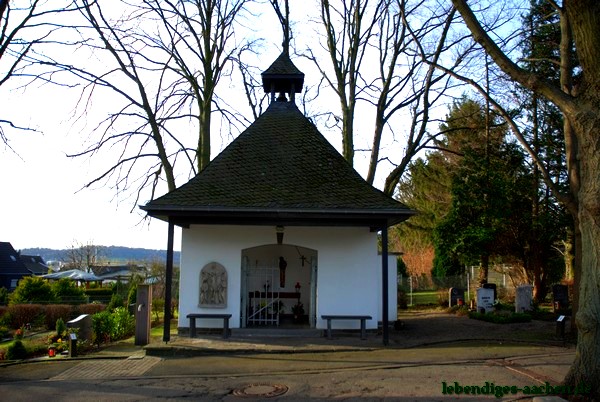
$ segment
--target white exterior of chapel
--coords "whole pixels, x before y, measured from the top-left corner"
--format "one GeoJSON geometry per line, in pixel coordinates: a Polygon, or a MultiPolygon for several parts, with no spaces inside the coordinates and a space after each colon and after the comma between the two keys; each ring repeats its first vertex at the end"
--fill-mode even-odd
{"type": "MultiPolygon", "coordinates": [[[[276,228],[272,226],[239,226],[193,225],[182,232],[180,277],[179,328],[189,328],[189,321],[185,317],[190,313],[232,313],[230,328],[248,327],[248,312],[252,302],[244,295],[254,291],[264,291],[265,281],[270,280],[271,291],[293,293],[298,283],[300,299],[308,315],[310,326],[314,328],[326,328],[326,322],[319,317],[325,314],[370,315],[374,318],[366,323],[368,329],[377,328],[378,321],[382,321],[382,259],[378,253],[377,234],[364,227],[308,227],[292,226],[283,228],[283,241],[280,246],[276,241],[276,228]],[[201,283],[201,269],[214,261],[220,264],[227,270],[227,302],[225,308],[208,308],[199,306],[201,283]],[[277,262],[281,255],[287,262],[285,286],[281,288],[277,274],[272,281],[269,276],[251,275],[256,268],[260,271],[272,269],[277,273],[278,269],[277,262]]],[[[388,319],[393,322],[397,319],[396,288],[397,284],[395,256],[389,256],[389,306],[388,319]]],[[[359,328],[358,321],[333,321],[333,328],[359,328]]],[[[219,320],[202,319],[197,327],[220,328],[223,322],[219,320]]],[[[281,299],[284,305],[283,313],[290,313],[295,299],[281,299]]]]}
{"type": "MultiPolygon", "coordinates": [[[[190,328],[188,314],[201,314],[195,325],[200,328],[222,328],[223,319],[204,315],[230,315],[229,328],[279,328],[283,319],[293,317],[295,327],[324,329],[328,326],[322,315],[372,317],[365,323],[368,330],[383,324],[383,343],[387,344],[388,323],[397,319],[395,257],[387,255],[387,229],[411,216],[414,211],[368,184],[346,161],[296,106],[294,96],[302,90],[304,75],[292,63],[285,50],[262,75],[264,91],[271,94],[271,103],[265,112],[192,179],[183,185],[141,207],[151,216],[168,222],[167,285],[172,277],[173,226],[182,226],[178,329],[190,328]],[[377,232],[381,233],[381,255],[378,250],[377,232]]],[[[333,328],[358,329],[360,324],[357,318],[333,320],[333,328]]],[[[170,298],[166,295],[165,318],[170,316],[170,298]]],[[[165,326],[163,340],[170,340],[169,327],[165,326]]]]}

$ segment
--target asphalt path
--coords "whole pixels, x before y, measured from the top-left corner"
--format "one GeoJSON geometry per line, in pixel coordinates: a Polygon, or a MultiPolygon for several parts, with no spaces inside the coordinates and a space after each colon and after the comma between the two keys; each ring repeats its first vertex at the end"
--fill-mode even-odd
{"type": "Polygon", "coordinates": [[[574,357],[574,348],[480,341],[443,344],[406,349],[379,348],[374,350],[307,353],[232,353],[190,357],[174,357],[136,356],[125,359],[94,359],[47,361],[0,367],[0,400],[13,401],[196,401],[232,401],[255,400],[298,401],[305,400],[376,401],[385,400],[396,401],[501,400],[530,400],[532,395],[520,392],[503,394],[502,386],[521,388],[559,385],[574,357]],[[466,395],[465,387],[478,386],[484,392],[486,385],[501,395],[466,395]]]}

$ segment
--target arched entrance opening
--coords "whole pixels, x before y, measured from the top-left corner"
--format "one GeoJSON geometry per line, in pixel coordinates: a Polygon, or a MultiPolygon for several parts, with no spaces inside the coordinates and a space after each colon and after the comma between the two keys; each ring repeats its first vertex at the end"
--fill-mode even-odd
{"type": "Polygon", "coordinates": [[[254,247],[242,250],[241,289],[241,327],[315,328],[316,324],[317,278],[317,251],[312,249],[293,245],[272,244],[254,247]]]}

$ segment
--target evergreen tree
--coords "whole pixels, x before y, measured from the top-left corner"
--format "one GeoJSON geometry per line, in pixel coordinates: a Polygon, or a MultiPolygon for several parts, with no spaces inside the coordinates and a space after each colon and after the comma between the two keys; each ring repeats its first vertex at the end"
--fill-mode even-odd
{"type": "MultiPolygon", "coordinates": [[[[567,240],[567,229],[572,230],[573,222],[542,179],[537,165],[533,164],[533,185],[537,191],[532,201],[528,236],[524,239],[523,262],[526,270],[534,286],[534,296],[539,302],[545,298],[550,284],[559,280],[566,264],[556,250],[555,244],[567,240]]],[[[525,134],[555,185],[563,192],[568,192],[568,176],[565,156],[564,125],[563,116],[559,109],[545,98],[529,90],[521,88],[517,93],[517,98],[522,100],[521,108],[524,119],[528,123],[525,134]]],[[[561,39],[560,16],[547,1],[532,0],[529,13],[523,17],[524,31],[521,42],[521,48],[523,55],[522,67],[532,72],[541,74],[551,82],[560,85],[559,48],[561,39]]],[[[573,58],[570,62],[571,66],[576,66],[575,52],[571,52],[573,58]]]]}

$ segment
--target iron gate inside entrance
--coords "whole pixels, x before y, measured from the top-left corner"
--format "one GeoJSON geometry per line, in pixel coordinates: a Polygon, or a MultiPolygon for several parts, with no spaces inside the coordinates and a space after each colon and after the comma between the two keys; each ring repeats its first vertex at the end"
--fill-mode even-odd
{"type": "Polygon", "coordinates": [[[279,279],[279,267],[275,264],[271,265],[258,265],[251,267],[247,267],[246,274],[246,288],[247,292],[246,315],[246,326],[269,325],[279,325],[282,302],[281,303],[280,294],[278,283],[279,279]]]}

